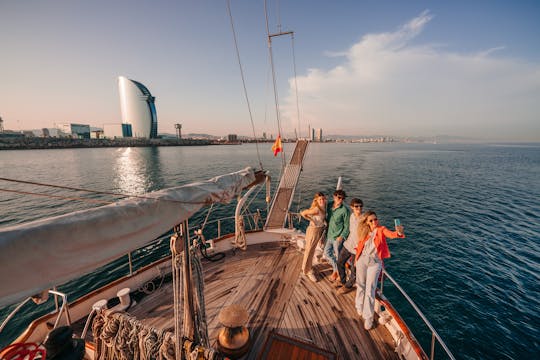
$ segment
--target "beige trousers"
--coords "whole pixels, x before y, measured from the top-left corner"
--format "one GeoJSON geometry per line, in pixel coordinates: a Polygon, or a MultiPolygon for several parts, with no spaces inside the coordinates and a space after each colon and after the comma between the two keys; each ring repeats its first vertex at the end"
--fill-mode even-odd
{"type": "Polygon", "coordinates": [[[312,271],[312,267],[313,257],[318,243],[324,231],[324,227],[317,227],[310,225],[306,231],[305,244],[304,255],[302,265],[302,270],[303,274],[307,274],[312,271]]]}

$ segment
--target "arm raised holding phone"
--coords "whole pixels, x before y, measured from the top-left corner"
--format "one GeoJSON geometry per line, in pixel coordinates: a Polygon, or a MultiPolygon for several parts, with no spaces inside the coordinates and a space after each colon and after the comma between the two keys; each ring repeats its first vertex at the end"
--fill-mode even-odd
{"type": "Polygon", "coordinates": [[[356,277],[357,291],[355,303],[357,311],[362,317],[364,321],[364,327],[367,331],[372,328],[373,324],[375,297],[375,291],[380,273],[383,267],[383,259],[390,257],[390,252],[386,240],[388,238],[405,238],[404,230],[399,219],[395,219],[395,232],[379,224],[376,213],[372,211],[365,212],[364,222],[369,228],[369,232],[364,238],[359,240],[356,250],[356,256],[355,260],[356,268],[356,277]]]}

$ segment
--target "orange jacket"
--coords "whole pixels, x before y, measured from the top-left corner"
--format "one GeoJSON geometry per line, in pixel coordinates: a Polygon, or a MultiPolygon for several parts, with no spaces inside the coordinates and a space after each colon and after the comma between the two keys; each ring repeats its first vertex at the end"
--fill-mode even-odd
{"type": "MultiPolygon", "coordinates": [[[[405,238],[405,234],[399,235],[396,231],[392,231],[383,226],[378,226],[376,229],[376,234],[374,240],[374,244],[376,248],[378,256],[381,260],[390,257],[390,252],[385,238],[405,238]]],[[[355,263],[360,256],[365,244],[370,237],[370,233],[368,233],[364,239],[359,240],[356,249],[355,263]]]]}

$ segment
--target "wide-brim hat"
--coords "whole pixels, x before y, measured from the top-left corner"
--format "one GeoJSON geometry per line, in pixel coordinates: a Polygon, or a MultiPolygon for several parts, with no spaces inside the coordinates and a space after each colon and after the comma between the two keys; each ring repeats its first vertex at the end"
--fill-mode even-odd
{"type": "Polygon", "coordinates": [[[84,358],[85,350],[85,343],[83,339],[73,338],[73,329],[69,326],[62,326],[51,331],[48,336],[44,344],[46,351],[46,360],[81,360],[84,358]]]}

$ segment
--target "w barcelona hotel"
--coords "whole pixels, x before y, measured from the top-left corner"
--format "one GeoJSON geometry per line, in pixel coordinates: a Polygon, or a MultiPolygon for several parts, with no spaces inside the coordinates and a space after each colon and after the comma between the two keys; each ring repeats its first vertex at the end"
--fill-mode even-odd
{"type": "Polygon", "coordinates": [[[122,120],[121,137],[151,138],[157,138],[157,117],[155,105],[155,98],[146,87],[142,83],[120,76],[118,80],[120,100],[122,120]]]}

